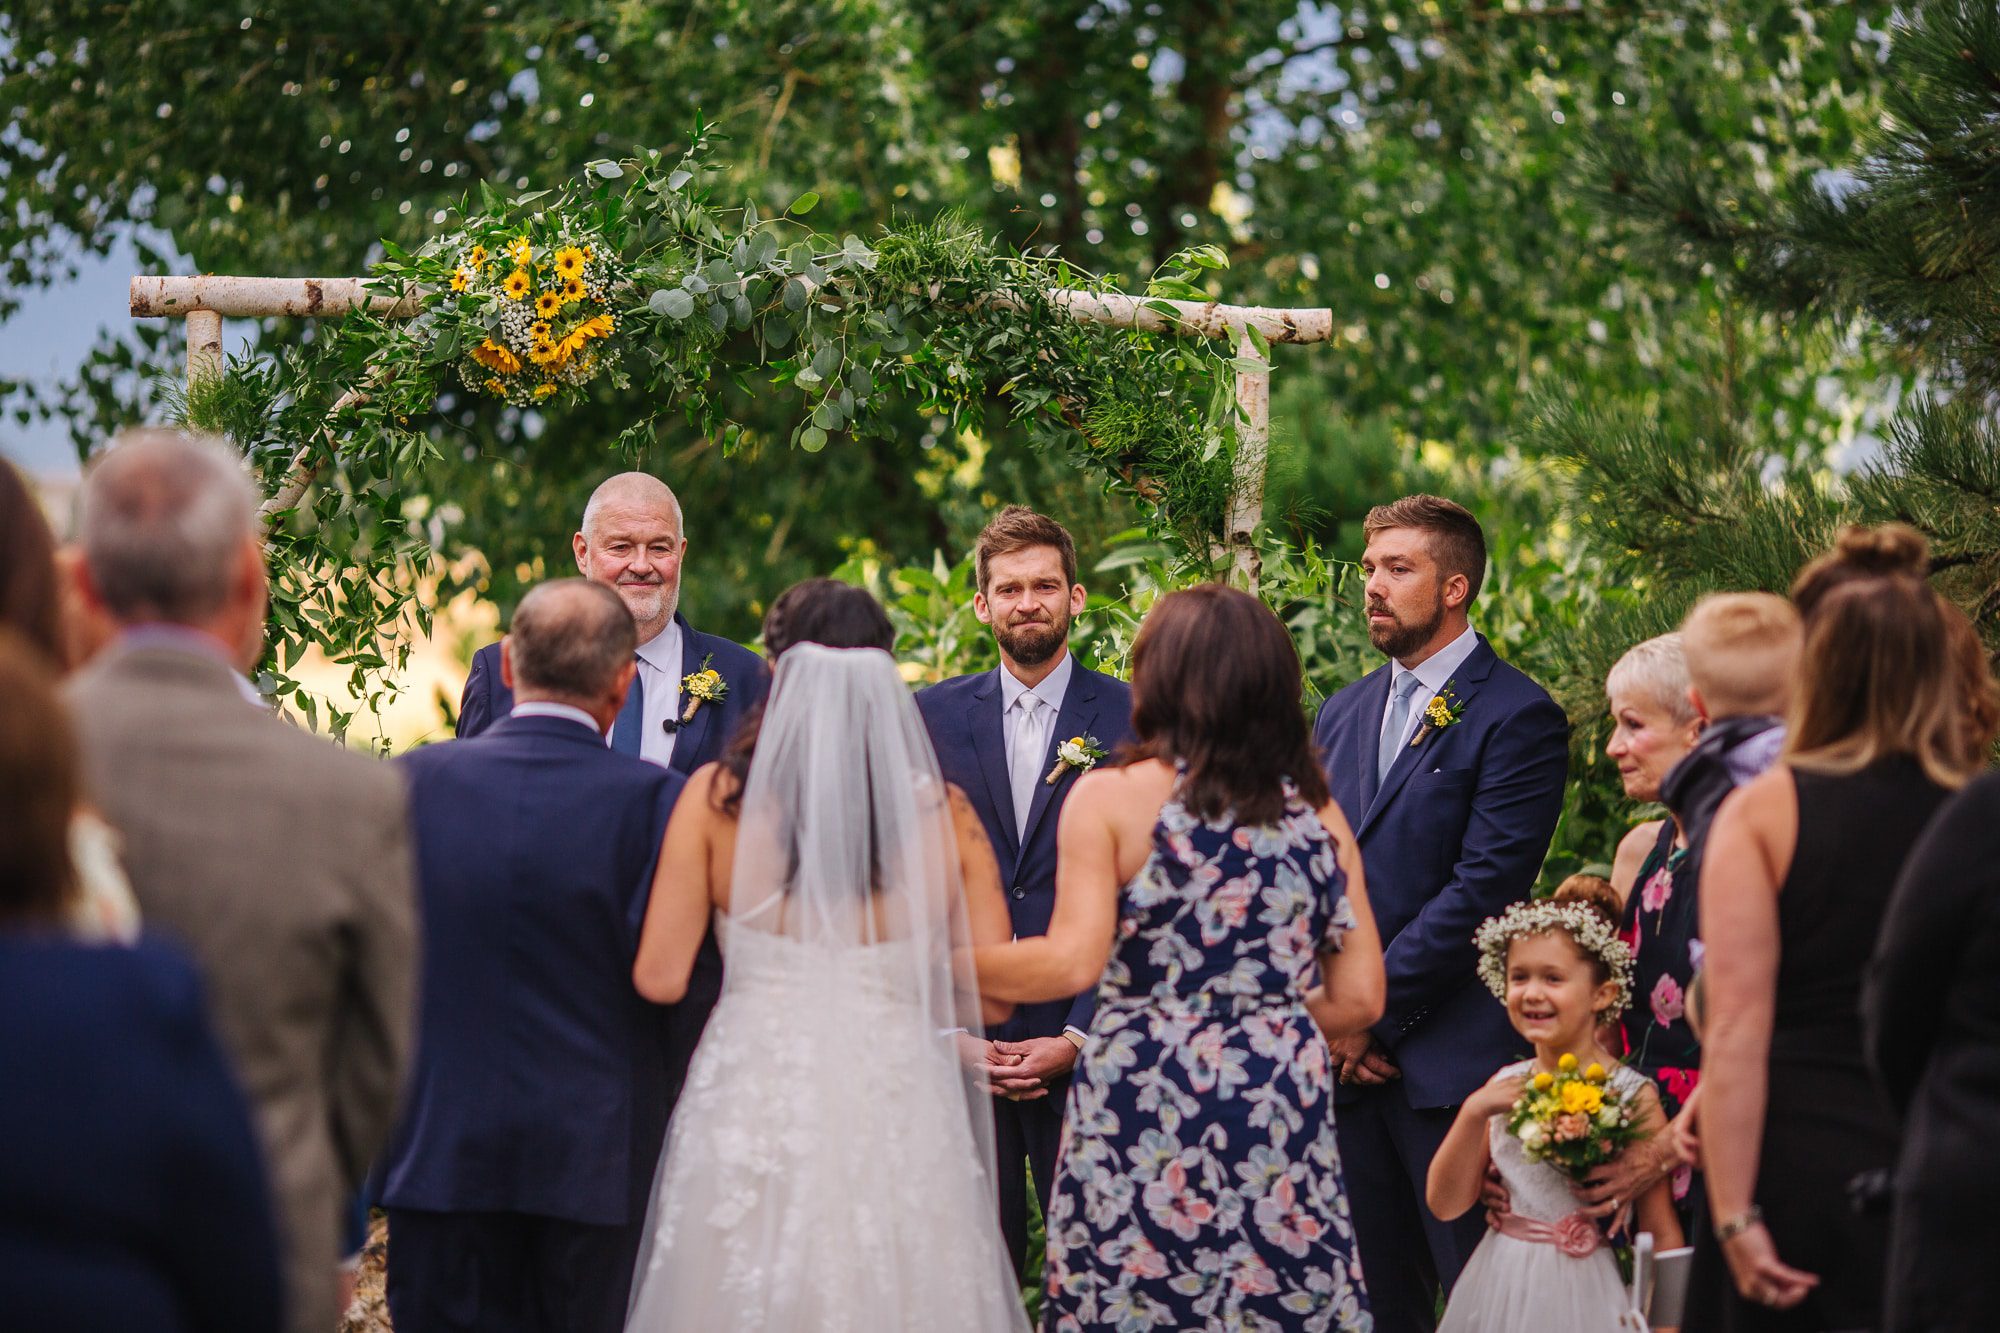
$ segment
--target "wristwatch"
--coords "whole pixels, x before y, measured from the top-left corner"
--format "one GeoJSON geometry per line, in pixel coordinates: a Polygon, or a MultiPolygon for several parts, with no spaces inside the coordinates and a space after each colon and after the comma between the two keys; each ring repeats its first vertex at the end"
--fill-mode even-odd
{"type": "Polygon", "coordinates": [[[1715,1232],[1718,1245],[1725,1244],[1762,1222],[1761,1209],[1753,1203],[1749,1208],[1718,1225],[1715,1232]]]}
{"type": "Polygon", "coordinates": [[[1087,1034],[1073,1027],[1066,1027],[1061,1035],[1070,1041],[1076,1048],[1078,1052],[1082,1052],[1088,1039],[1087,1034]]]}

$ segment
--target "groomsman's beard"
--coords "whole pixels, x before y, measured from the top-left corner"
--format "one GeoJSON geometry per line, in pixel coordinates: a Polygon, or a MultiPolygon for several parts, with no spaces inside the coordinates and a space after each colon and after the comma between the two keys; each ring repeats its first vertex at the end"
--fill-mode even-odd
{"type": "Polygon", "coordinates": [[[1444,622],[1446,611],[1441,595],[1434,604],[1433,613],[1427,621],[1420,623],[1409,623],[1397,618],[1385,626],[1371,620],[1368,625],[1369,638],[1374,647],[1392,659],[1400,659],[1422,647],[1432,639],[1444,622]]]}
{"type": "Polygon", "coordinates": [[[1052,622],[1033,622],[1003,627],[996,623],[994,627],[996,639],[1000,647],[1012,661],[1024,667],[1037,667],[1047,662],[1059,652],[1066,641],[1072,618],[1066,614],[1052,622]]]}

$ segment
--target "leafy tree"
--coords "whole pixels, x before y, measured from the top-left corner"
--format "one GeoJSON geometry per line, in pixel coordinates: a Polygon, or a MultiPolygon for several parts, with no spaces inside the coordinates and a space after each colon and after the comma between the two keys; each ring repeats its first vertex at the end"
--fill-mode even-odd
{"type": "Polygon", "coordinates": [[[1806,347],[1827,336],[1869,338],[1915,390],[1879,428],[1878,450],[1848,472],[1838,469],[1780,413],[1764,411],[1713,380],[1683,384],[1661,407],[1566,392],[1546,405],[1537,424],[1540,444],[1570,467],[1569,502],[1581,529],[1635,595],[1576,641],[1568,666],[1577,679],[1596,677],[1625,642],[1675,625],[1696,595],[1719,588],[1786,589],[1793,574],[1846,523],[1901,520],[1930,534],[1939,582],[1972,614],[1990,643],[2000,639],[2000,441],[1993,415],[2000,398],[2000,147],[1991,128],[2000,116],[2000,10],[1963,0],[1929,0],[1898,20],[1885,86],[1885,118],[1855,151],[1771,189],[1617,143],[1604,156],[1602,200],[1649,232],[1654,254],[1695,281],[1712,281],[1783,339],[1806,347]]]}

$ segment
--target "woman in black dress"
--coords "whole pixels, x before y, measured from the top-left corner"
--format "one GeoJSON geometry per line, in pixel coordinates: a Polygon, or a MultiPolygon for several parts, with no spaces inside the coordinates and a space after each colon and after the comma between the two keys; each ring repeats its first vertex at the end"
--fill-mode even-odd
{"type": "Polygon", "coordinates": [[[1951,608],[1926,582],[1926,545],[1912,529],[1893,527],[1843,532],[1836,550],[1804,570],[1792,591],[1806,621],[1803,662],[1783,763],[1729,797],[1716,819],[1704,864],[1700,897],[1707,1013],[1700,1123],[1712,1225],[1699,1230],[1686,1326],[1704,1329],[1873,1329],[1880,1324],[1888,1225],[1850,1205],[1851,1182],[1892,1165],[1897,1151],[1896,1119],[1861,1061],[1861,978],[1901,866],[1937,807],[1977,769],[1990,734],[1969,728],[1951,608]]]}
{"type": "Polygon", "coordinates": [[[1894,1333],[1991,1328],[2000,1309],[2000,1213],[1993,1204],[2000,1191],[2000,984],[2000,774],[1988,774],[1951,799],[1918,842],[1891,898],[1862,999],[1868,1056],[1880,1083],[1905,1120],[1895,1175],[1884,1327],[1894,1333]]]}

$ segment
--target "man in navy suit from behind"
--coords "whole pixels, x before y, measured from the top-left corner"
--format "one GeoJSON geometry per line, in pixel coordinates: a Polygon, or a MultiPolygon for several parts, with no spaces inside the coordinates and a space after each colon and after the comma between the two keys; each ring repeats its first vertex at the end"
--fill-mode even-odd
{"type": "MultiPolygon", "coordinates": [[[[1069,626],[1086,601],[1077,579],[1074,543],[1062,525],[1023,506],[1009,506],[986,527],[975,546],[975,615],[993,628],[1002,663],[994,670],[943,681],[920,692],[916,699],[946,778],[965,791],[982,820],[998,860],[1016,936],[1044,935],[1054,906],[1058,816],[1078,773],[1067,765],[1057,773],[1057,747],[1075,737],[1093,738],[1106,754],[1132,740],[1129,686],[1077,664],[1067,648],[1069,626]]],[[[1045,1213],[1053,1180],[1069,1076],[1087,1033],[1095,1002],[1095,989],[1066,1001],[1021,1006],[985,1040],[959,1035],[965,1063],[989,1082],[994,1098],[1002,1232],[1018,1273],[1027,1260],[1027,1174],[1030,1169],[1045,1213]]]]}
{"type": "Polygon", "coordinates": [[[634,675],[635,626],[619,596],[595,583],[572,578],[540,586],[522,601],[500,653],[500,677],[517,697],[510,714],[476,739],[422,748],[405,756],[418,865],[424,944],[417,1058],[404,1116],[382,1164],[380,1198],[389,1215],[388,1301],[398,1333],[438,1330],[620,1330],[654,1170],[671,1104],[658,1010],[638,996],[630,977],[657,852],[682,776],[606,746],[603,733],[619,715],[634,675]]]}
{"type": "MultiPolygon", "coordinates": [[[[742,720],[769,692],[769,668],[758,654],[729,640],[694,630],[677,611],[687,544],[681,507],[670,487],[647,472],[626,472],[609,477],[593,491],[571,545],[581,575],[613,589],[627,606],[636,627],[635,682],[609,734],[611,747],[687,776],[721,755],[742,720]],[[721,700],[699,702],[683,694],[683,681],[706,669],[716,672],[726,688],[721,700]]],[[[701,944],[685,998],[665,1011],[670,1081],[678,1090],[720,990],[723,961],[712,933],[701,944]]],[[[500,645],[494,643],[476,653],[462,697],[457,736],[472,738],[508,715],[514,697],[500,670],[500,645]]]]}
{"type": "Polygon", "coordinates": [[[1545,857],[1562,804],[1567,765],[1568,720],[1542,688],[1499,658],[1469,624],[1468,611],[1486,571],[1486,544],[1476,518],[1452,501],[1419,494],[1373,509],[1365,521],[1365,597],[1370,639],[1391,661],[1325,701],[1313,733],[1334,794],[1355,830],[1386,955],[1387,1010],[1371,1032],[1334,1042],[1339,1146],[1375,1327],[1385,1333],[1433,1329],[1438,1294],[1449,1289],[1485,1229],[1479,1210],[1446,1224],[1429,1212],[1424,1199],[1428,1165],[1462,1101],[1523,1049],[1500,1006],[1477,979],[1473,934],[1483,920],[1528,895],[1545,857]]]}

